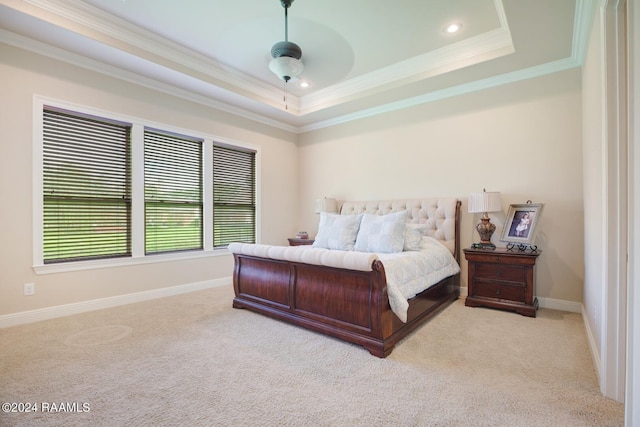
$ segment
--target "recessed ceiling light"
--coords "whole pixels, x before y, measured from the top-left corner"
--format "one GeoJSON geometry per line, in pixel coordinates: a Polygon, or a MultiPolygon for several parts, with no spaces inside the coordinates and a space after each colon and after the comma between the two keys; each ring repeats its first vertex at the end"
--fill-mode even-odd
{"type": "Polygon", "coordinates": [[[299,86],[302,88],[307,88],[311,85],[308,82],[304,81],[299,84],[299,86]]]}
{"type": "Polygon", "coordinates": [[[445,32],[450,33],[454,33],[459,32],[462,28],[462,24],[460,23],[452,23],[454,24],[447,25],[444,30],[445,32]]]}

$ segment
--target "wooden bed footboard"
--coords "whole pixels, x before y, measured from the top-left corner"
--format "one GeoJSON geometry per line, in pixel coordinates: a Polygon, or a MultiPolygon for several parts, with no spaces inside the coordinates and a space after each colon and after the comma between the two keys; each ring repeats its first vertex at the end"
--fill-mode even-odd
{"type": "Polygon", "coordinates": [[[407,323],[403,323],[391,310],[389,303],[384,268],[380,261],[374,261],[372,271],[364,272],[235,254],[235,265],[233,279],[235,295],[233,307],[244,308],[362,346],[375,356],[383,358],[389,355],[397,342],[459,297],[459,274],[445,279],[410,300],[407,323]]]}

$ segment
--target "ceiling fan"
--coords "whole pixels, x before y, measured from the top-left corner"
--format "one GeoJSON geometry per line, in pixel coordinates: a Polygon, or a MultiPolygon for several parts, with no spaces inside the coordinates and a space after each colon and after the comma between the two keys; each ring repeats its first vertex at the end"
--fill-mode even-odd
{"type": "Polygon", "coordinates": [[[274,44],[271,50],[272,59],[269,64],[269,68],[277,77],[286,83],[301,74],[304,68],[303,64],[300,60],[302,53],[301,48],[296,44],[288,40],[288,9],[295,0],[280,0],[285,12],[285,40],[274,44]]]}

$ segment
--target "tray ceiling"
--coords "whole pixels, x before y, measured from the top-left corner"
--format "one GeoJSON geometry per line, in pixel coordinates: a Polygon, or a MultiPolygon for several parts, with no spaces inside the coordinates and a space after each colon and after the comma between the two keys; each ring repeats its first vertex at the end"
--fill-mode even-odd
{"type": "Polygon", "coordinates": [[[301,132],[517,80],[579,66],[590,17],[588,0],[404,0],[392,2],[379,0],[295,0],[289,11],[289,39],[301,47],[304,70],[297,80],[287,83],[285,103],[283,82],[268,70],[272,44],[284,39],[284,10],[279,0],[184,1],[116,0],[0,0],[0,41],[132,81],[292,131],[301,132]],[[443,30],[450,23],[462,23],[462,30],[452,35],[443,30]],[[308,82],[309,88],[299,87],[302,82],[308,82]]]}

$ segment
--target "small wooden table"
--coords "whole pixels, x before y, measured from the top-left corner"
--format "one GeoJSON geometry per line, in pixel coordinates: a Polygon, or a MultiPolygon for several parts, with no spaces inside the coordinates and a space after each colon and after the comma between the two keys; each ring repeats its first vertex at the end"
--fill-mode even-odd
{"type": "Polygon", "coordinates": [[[463,250],[465,257],[468,262],[468,294],[464,305],[473,307],[482,306],[513,311],[525,316],[536,317],[536,311],[538,307],[538,301],[535,295],[535,262],[541,251],[532,252],[528,251],[509,250],[498,248],[492,250],[467,248],[463,250]]]}
{"type": "Polygon", "coordinates": [[[314,239],[288,238],[289,245],[292,246],[311,245],[314,243],[314,239]]]}

